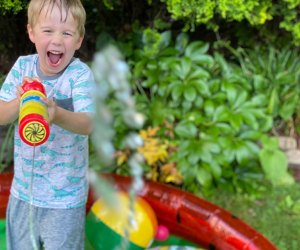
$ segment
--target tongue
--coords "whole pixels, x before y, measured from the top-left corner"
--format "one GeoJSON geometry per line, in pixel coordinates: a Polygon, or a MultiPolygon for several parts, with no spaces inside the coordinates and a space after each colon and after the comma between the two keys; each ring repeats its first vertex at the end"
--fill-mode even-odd
{"type": "Polygon", "coordinates": [[[57,54],[49,53],[49,58],[52,64],[57,64],[60,58],[61,58],[61,54],[57,54]]]}

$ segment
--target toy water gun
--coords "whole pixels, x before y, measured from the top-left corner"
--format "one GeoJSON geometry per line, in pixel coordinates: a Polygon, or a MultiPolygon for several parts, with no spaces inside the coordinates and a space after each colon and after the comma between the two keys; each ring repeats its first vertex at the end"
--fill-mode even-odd
{"type": "Polygon", "coordinates": [[[47,107],[42,99],[46,97],[45,89],[41,82],[36,80],[32,82],[25,82],[22,86],[24,92],[21,97],[20,103],[19,120],[19,134],[22,140],[27,144],[31,146],[35,146],[43,144],[48,138],[50,133],[49,126],[47,121],[48,115],[47,107]]]}

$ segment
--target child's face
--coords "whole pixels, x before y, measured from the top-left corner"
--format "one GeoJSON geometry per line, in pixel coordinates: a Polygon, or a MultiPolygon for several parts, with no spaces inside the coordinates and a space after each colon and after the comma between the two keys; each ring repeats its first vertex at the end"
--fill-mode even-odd
{"type": "Polygon", "coordinates": [[[34,43],[39,56],[40,70],[46,75],[54,75],[65,69],[74,55],[75,51],[79,49],[82,43],[83,37],[80,37],[77,27],[77,23],[69,12],[67,19],[65,9],[63,9],[62,14],[56,4],[53,9],[49,8],[45,6],[39,16],[37,22],[33,27],[28,24],[28,31],[30,40],[34,43]]]}

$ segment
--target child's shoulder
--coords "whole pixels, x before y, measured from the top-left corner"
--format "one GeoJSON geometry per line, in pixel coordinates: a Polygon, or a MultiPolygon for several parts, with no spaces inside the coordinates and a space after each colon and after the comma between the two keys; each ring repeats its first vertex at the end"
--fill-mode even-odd
{"type": "Polygon", "coordinates": [[[81,70],[85,70],[89,71],[91,70],[88,64],[82,61],[78,58],[73,58],[73,59],[69,65],[68,67],[69,69],[70,70],[74,69],[79,70],[77,69],[81,70]]]}
{"type": "Polygon", "coordinates": [[[36,54],[30,54],[28,55],[23,55],[19,56],[17,60],[19,61],[20,60],[30,60],[35,61],[37,59],[38,55],[36,54]]]}
{"type": "Polygon", "coordinates": [[[37,59],[37,54],[33,54],[29,55],[22,55],[18,57],[16,63],[20,65],[28,64],[33,63],[35,63],[37,59]]]}
{"type": "Polygon", "coordinates": [[[92,71],[88,64],[82,61],[78,58],[73,58],[73,59],[68,66],[65,71],[65,76],[71,75],[73,78],[87,76],[85,77],[90,77],[91,74],[92,76],[92,71]]]}

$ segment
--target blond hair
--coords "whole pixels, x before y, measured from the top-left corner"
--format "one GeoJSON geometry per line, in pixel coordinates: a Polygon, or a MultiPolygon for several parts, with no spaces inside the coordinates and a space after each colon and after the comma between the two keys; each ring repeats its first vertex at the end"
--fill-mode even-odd
{"type": "MultiPolygon", "coordinates": [[[[64,9],[66,12],[66,16],[65,20],[67,18],[68,14],[71,14],[74,19],[77,23],[78,25],[78,30],[81,38],[85,33],[85,28],[86,14],[85,10],[80,0],[31,0],[28,6],[28,12],[27,10],[28,20],[28,24],[33,27],[36,24],[37,20],[43,9],[45,6],[47,9],[47,14],[49,10],[51,12],[55,5],[57,5],[60,10],[61,14],[64,9]]],[[[62,14],[61,16],[61,20],[62,22],[67,21],[62,19],[62,14]]]]}

